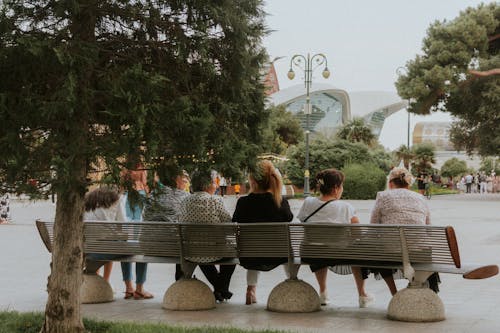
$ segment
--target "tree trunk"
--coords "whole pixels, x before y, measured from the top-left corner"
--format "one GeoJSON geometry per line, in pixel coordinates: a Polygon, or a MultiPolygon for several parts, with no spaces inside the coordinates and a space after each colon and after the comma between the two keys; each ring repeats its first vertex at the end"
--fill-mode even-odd
{"type": "MultiPolygon", "coordinates": [[[[77,333],[84,332],[84,327],[81,319],[80,296],[80,288],[82,283],[83,253],[83,224],[82,220],[84,191],[79,187],[73,185],[72,189],[70,184],[67,190],[58,192],[54,230],[54,241],[52,254],[51,273],[49,277],[47,286],[48,296],[45,312],[45,321],[41,333],[77,333]]],[[[85,175],[85,163],[79,173],[85,175]]]]}
{"type": "MultiPolygon", "coordinates": [[[[64,162],[57,172],[59,179],[56,189],[58,196],[54,229],[54,242],[52,255],[51,274],[48,280],[48,298],[45,311],[45,319],[41,333],[80,333],[85,331],[81,317],[80,292],[82,281],[83,255],[83,225],[82,218],[86,186],[88,151],[88,118],[93,106],[92,84],[93,64],[97,59],[92,55],[82,62],[75,61],[70,71],[76,79],[75,92],[75,104],[72,115],[67,122],[67,126],[58,131],[57,136],[65,143],[61,147],[59,156],[64,162]]],[[[78,6],[74,6],[69,27],[73,37],[68,42],[68,48],[71,57],[78,58],[88,53],[87,46],[95,42],[96,11],[98,0],[77,0],[78,6]]]]}

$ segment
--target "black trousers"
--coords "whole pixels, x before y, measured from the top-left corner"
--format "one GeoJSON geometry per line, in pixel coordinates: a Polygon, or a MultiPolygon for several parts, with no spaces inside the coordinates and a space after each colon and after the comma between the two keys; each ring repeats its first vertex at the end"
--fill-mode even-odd
{"type": "MultiPolygon", "coordinates": [[[[234,272],[236,265],[220,265],[219,272],[215,265],[198,265],[207,279],[213,287],[214,291],[225,292],[229,291],[229,287],[231,278],[234,272]]],[[[178,280],[184,276],[183,271],[182,273],[181,265],[177,264],[176,267],[175,279],[178,280]]]]}

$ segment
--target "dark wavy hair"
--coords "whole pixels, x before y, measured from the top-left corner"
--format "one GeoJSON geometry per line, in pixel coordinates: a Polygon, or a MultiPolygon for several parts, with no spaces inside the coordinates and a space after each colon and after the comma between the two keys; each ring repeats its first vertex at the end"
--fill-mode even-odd
{"type": "Polygon", "coordinates": [[[89,192],[85,196],[84,201],[85,211],[92,211],[98,208],[108,208],[115,204],[120,198],[120,196],[116,188],[107,186],[103,186],[89,192]]]}
{"type": "Polygon", "coordinates": [[[343,183],[345,178],[344,174],[340,171],[332,168],[333,169],[328,169],[320,171],[315,177],[317,188],[321,194],[325,195],[330,194],[333,189],[340,187],[343,183]]]}

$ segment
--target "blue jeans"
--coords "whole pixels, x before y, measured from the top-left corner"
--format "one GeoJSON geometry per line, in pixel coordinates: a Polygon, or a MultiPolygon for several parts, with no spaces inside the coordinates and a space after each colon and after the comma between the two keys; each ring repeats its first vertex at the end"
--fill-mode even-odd
{"type": "MultiPolygon", "coordinates": [[[[135,203],[135,205],[131,205],[128,199],[128,193],[125,193],[126,209],[126,216],[129,221],[134,222],[141,222],[142,220],[142,207],[139,203],[135,203]]],[[[146,198],[146,192],[143,190],[139,190],[138,192],[142,198],[146,198]]]]}
{"type": "MultiPolygon", "coordinates": [[[[131,206],[128,198],[128,194],[125,194],[126,198],[126,216],[129,221],[134,222],[142,222],[142,208],[140,204],[136,203],[135,205],[131,206]]],[[[136,284],[142,284],[146,281],[147,267],[147,263],[136,263],[136,284]]],[[[121,262],[122,275],[124,281],[132,281],[132,263],[128,262],[121,262]]],[[[146,196],[146,192],[143,190],[139,190],[138,192],[144,199],[146,196]]]]}
{"type": "MultiPolygon", "coordinates": [[[[147,263],[136,263],[136,284],[144,284],[146,280],[147,268],[147,263]]],[[[121,255],[111,254],[106,254],[90,253],[92,254],[87,254],[87,258],[92,260],[99,261],[112,261],[121,257],[121,255]]],[[[121,262],[123,281],[132,281],[131,262],[121,262]]]]}
{"type": "MultiPolygon", "coordinates": [[[[146,280],[147,270],[147,263],[135,263],[136,265],[136,284],[144,284],[146,280]]],[[[121,267],[122,271],[123,281],[132,281],[132,263],[128,262],[121,262],[121,267]]]]}

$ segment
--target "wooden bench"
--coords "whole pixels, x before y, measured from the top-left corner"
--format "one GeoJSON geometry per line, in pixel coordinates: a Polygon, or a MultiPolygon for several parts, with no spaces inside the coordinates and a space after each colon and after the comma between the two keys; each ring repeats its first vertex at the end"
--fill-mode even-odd
{"type": "MultiPolygon", "coordinates": [[[[268,310],[287,312],[309,312],[319,310],[319,298],[313,287],[297,278],[299,267],[312,259],[339,260],[357,266],[401,269],[409,283],[408,287],[398,292],[389,303],[388,316],[393,319],[408,321],[435,321],[444,319],[444,307],[438,296],[426,286],[425,281],[433,272],[460,274],[467,279],[484,279],[498,274],[498,265],[464,264],[461,260],[453,227],[402,225],[384,225],[309,223],[255,223],[201,224],[150,222],[84,222],[84,254],[96,253],[118,256],[112,260],[121,261],[158,263],[180,263],[187,278],[176,282],[166,292],[163,306],[168,309],[202,309],[213,308],[216,304],[209,287],[199,281],[190,278],[197,264],[190,261],[197,257],[211,257],[218,264],[237,264],[239,258],[280,258],[287,264],[290,277],[272,290],[268,300],[268,310]],[[194,301],[188,302],[185,292],[192,294],[194,301]]],[[[107,286],[111,295],[106,299],[97,301],[112,301],[111,288],[94,272],[107,261],[93,260],[87,256],[84,270],[85,274],[82,298],[97,288],[99,296],[107,286]]],[[[37,221],[37,226],[42,239],[50,252],[53,241],[52,222],[37,221]]]]}

